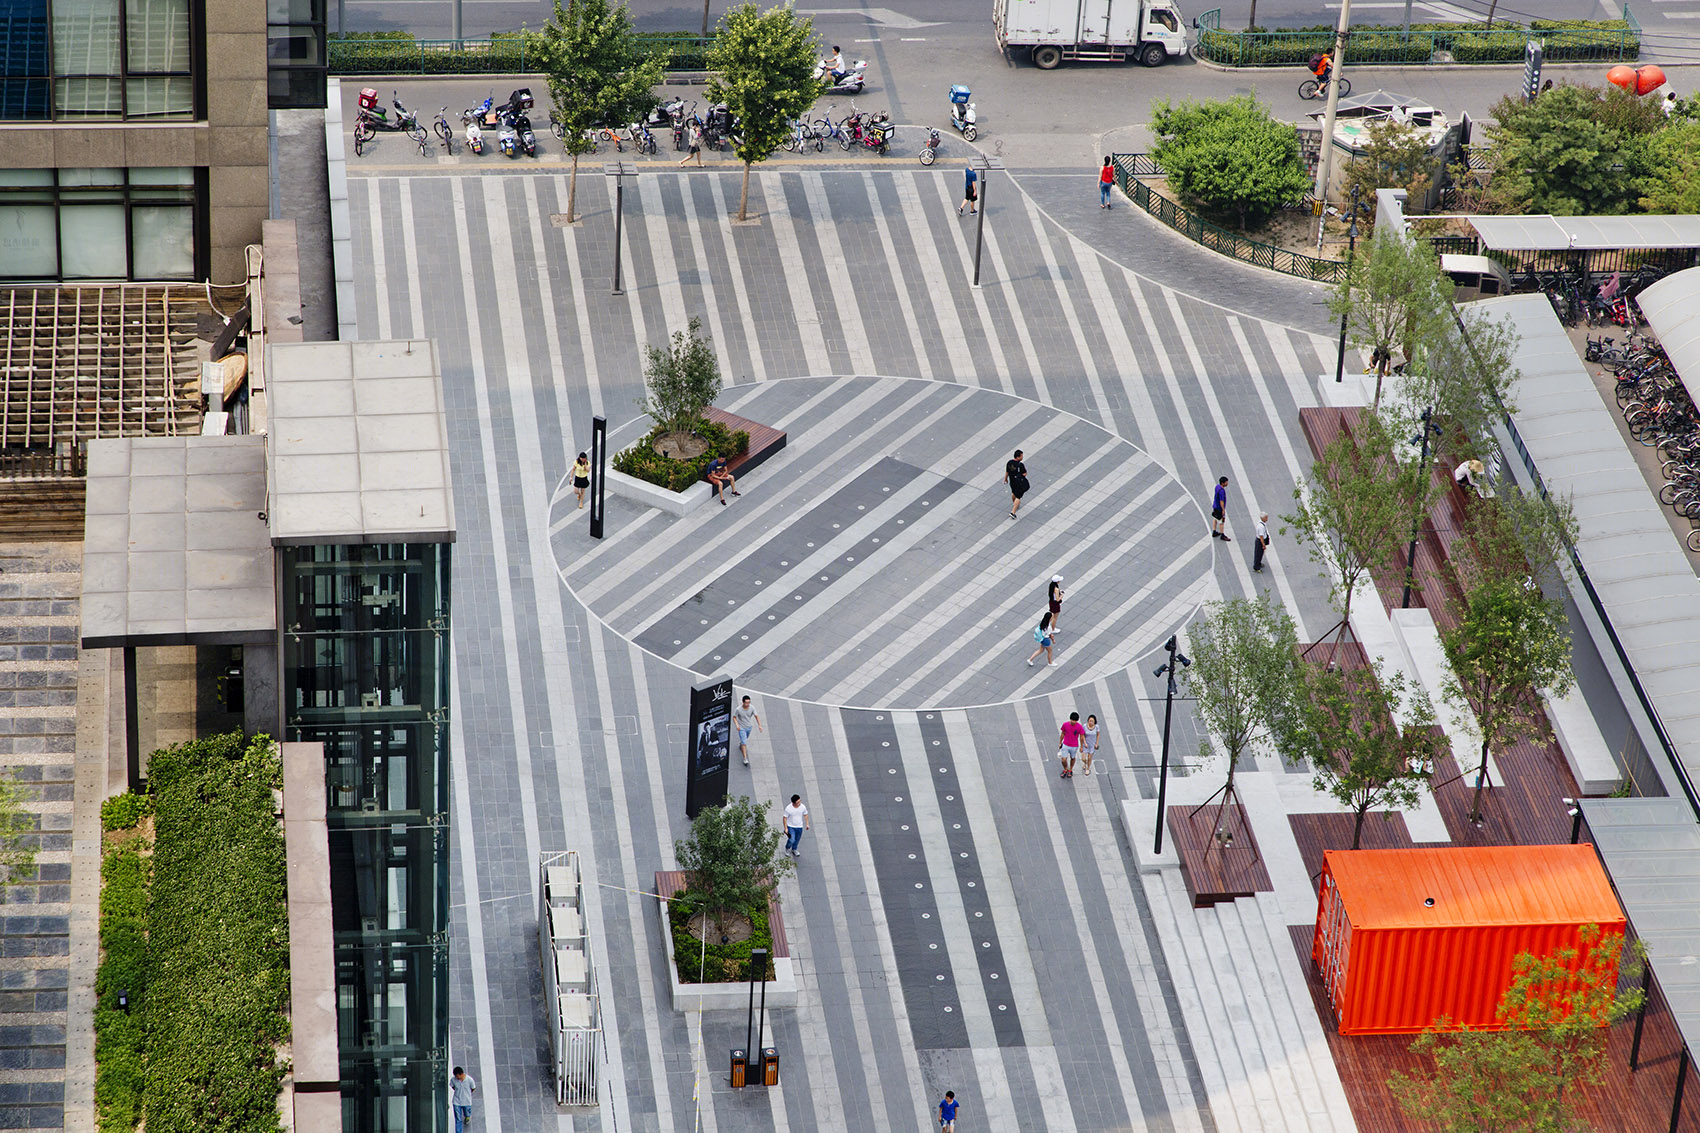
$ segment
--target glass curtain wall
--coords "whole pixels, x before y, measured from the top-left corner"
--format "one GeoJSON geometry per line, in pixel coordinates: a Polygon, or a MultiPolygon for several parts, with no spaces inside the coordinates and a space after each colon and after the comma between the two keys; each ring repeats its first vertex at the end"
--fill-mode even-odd
{"type": "Polygon", "coordinates": [[[344,1127],[377,1133],[443,1133],[447,1120],[448,806],[449,544],[300,546],[281,550],[287,739],[323,742],[325,753],[344,1127]]]}
{"type": "Polygon", "coordinates": [[[327,96],[326,25],[326,0],[267,0],[269,104],[271,108],[324,108],[327,96]]]}
{"type": "Polygon", "coordinates": [[[0,120],[193,120],[195,112],[190,0],[0,0],[0,120]]]}

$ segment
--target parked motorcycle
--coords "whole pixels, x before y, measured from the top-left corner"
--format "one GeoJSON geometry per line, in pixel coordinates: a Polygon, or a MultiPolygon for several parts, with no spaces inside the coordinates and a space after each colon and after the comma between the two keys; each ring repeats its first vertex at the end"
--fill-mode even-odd
{"type": "Polygon", "coordinates": [[[365,119],[374,130],[398,131],[411,134],[421,130],[416,113],[408,110],[400,103],[398,96],[392,99],[394,110],[393,115],[379,104],[379,92],[374,88],[363,88],[360,92],[358,101],[360,118],[365,119]]]}
{"type": "Polygon", "coordinates": [[[480,124],[481,115],[476,109],[463,112],[462,119],[466,146],[473,154],[482,154],[484,150],[483,133],[480,124]]]}
{"type": "Polygon", "coordinates": [[[848,69],[836,79],[827,69],[827,60],[823,59],[817,63],[813,78],[823,86],[823,94],[838,95],[856,95],[862,91],[865,81],[866,60],[857,60],[849,64],[848,69]]]}
{"type": "Polygon", "coordinates": [[[950,87],[951,124],[966,140],[971,142],[977,137],[976,114],[976,104],[970,101],[971,93],[968,87],[958,84],[950,87]]]}
{"type": "Polygon", "coordinates": [[[927,127],[927,137],[919,154],[919,161],[924,166],[931,166],[937,158],[937,151],[941,141],[940,132],[935,128],[927,127]]]}

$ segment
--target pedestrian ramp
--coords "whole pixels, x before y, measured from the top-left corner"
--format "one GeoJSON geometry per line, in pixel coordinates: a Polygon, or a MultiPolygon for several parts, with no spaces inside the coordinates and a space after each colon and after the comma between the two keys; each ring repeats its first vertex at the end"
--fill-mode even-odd
{"type": "Polygon", "coordinates": [[[598,1059],[601,1031],[596,975],[585,927],[582,877],[576,850],[542,855],[539,937],[557,1105],[589,1106],[598,1104],[599,1066],[598,1059]]]}
{"type": "Polygon", "coordinates": [[[1357,1128],[1277,896],[1269,892],[1195,909],[1177,870],[1160,870],[1142,876],[1216,1126],[1222,1133],[1349,1133],[1357,1128]]]}

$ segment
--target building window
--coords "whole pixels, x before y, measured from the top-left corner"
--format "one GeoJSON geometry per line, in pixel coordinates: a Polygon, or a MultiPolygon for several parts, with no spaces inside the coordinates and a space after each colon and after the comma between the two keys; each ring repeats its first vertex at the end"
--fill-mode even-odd
{"type": "Polygon", "coordinates": [[[196,228],[199,177],[193,167],[162,168],[87,168],[0,171],[0,280],[11,282],[59,280],[186,280],[198,278],[196,228]]]}
{"type": "Polygon", "coordinates": [[[0,120],[191,120],[195,117],[194,80],[191,56],[191,0],[0,0],[0,120]]]}
{"type": "Polygon", "coordinates": [[[326,97],[326,0],[267,0],[269,104],[271,108],[324,108],[326,97]]]}

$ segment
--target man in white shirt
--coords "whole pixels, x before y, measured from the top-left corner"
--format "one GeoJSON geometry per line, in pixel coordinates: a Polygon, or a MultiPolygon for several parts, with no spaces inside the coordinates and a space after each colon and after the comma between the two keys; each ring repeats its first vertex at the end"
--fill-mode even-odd
{"type": "Polygon", "coordinates": [[[809,809],[803,804],[799,795],[794,794],[791,798],[790,805],[784,808],[783,814],[786,831],[786,850],[795,858],[800,858],[800,841],[805,830],[810,828],[809,809]]]}
{"type": "Polygon", "coordinates": [[[1264,555],[1270,543],[1270,536],[1267,524],[1268,513],[1260,513],[1255,529],[1255,538],[1254,559],[1252,568],[1254,572],[1262,572],[1264,555]]]}
{"type": "Polygon", "coordinates": [[[473,1095],[477,1092],[476,1080],[466,1073],[463,1067],[457,1066],[453,1068],[451,1083],[451,1101],[455,1125],[455,1133],[464,1133],[471,1120],[473,1095]]]}
{"type": "Polygon", "coordinates": [[[841,48],[837,45],[833,45],[833,54],[830,58],[824,61],[826,69],[834,85],[845,76],[845,66],[841,52],[841,48]]]}

